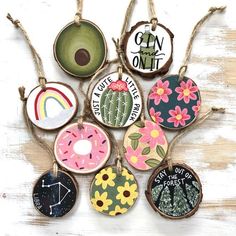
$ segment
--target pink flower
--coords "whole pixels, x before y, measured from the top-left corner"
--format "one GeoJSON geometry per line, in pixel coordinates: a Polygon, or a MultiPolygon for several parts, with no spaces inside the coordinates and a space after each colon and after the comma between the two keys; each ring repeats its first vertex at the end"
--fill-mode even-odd
{"type": "Polygon", "coordinates": [[[165,136],[161,128],[157,124],[150,121],[146,121],[145,123],[145,127],[144,128],[140,128],[139,131],[143,136],[139,139],[140,142],[149,143],[151,149],[152,148],[153,148],[158,144],[164,145],[166,141],[165,136]]]}
{"type": "Polygon", "coordinates": [[[137,150],[133,150],[132,147],[128,146],[126,149],[126,151],[125,156],[128,162],[133,166],[138,169],[145,169],[143,170],[147,169],[147,166],[145,162],[146,158],[143,156],[142,155],[142,149],[140,148],[135,149],[137,150]]]}
{"type": "Polygon", "coordinates": [[[184,126],[185,126],[186,123],[184,122],[190,119],[190,115],[188,114],[188,110],[189,109],[185,108],[181,111],[181,109],[178,105],[177,107],[176,105],[175,110],[170,110],[169,113],[171,116],[167,121],[170,123],[174,123],[174,127],[178,127],[179,125],[184,126]]]}
{"type": "Polygon", "coordinates": [[[149,111],[150,117],[151,115],[152,120],[158,124],[163,122],[163,118],[159,117],[161,116],[161,112],[155,112],[155,109],[153,108],[152,107],[149,111]]]}
{"type": "Polygon", "coordinates": [[[114,91],[119,91],[117,92],[125,91],[127,92],[128,90],[127,83],[121,80],[117,80],[117,81],[111,83],[108,87],[108,88],[113,90],[114,91]]]}
{"type": "Polygon", "coordinates": [[[196,94],[194,93],[198,91],[198,87],[197,86],[193,86],[192,80],[189,79],[187,82],[182,81],[180,84],[180,87],[178,87],[174,90],[179,94],[177,98],[178,102],[179,101],[183,99],[185,103],[189,104],[190,100],[196,100],[197,98],[196,94]]]}
{"type": "Polygon", "coordinates": [[[154,99],[155,106],[156,105],[157,105],[162,101],[166,103],[170,102],[169,101],[169,99],[168,95],[172,94],[172,90],[168,88],[169,86],[169,81],[162,82],[162,80],[158,80],[155,87],[154,85],[152,88],[152,91],[150,95],[149,96],[150,99],[154,99]]]}
{"type": "Polygon", "coordinates": [[[197,101],[197,105],[193,106],[192,109],[195,113],[195,116],[197,116],[200,110],[201,104],[201,102],[199,101],[197,101]]]}

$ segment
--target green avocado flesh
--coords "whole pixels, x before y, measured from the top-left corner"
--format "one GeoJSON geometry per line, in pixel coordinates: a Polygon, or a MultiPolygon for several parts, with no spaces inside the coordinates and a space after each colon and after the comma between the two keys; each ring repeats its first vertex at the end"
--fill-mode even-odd
{"type": "Polygon", "coordinates": [[[85,21],[81,21],[80,27],[73,23],[64,28],[59,35],[56,40],[54,48],[54,53],[57,60],[62,69],[74,76],[79,77],[88,77],[94,74],[102,65],[105,61],[106,57],[106,43],[102,33],[96,26],[89,22],[85,21]]]}

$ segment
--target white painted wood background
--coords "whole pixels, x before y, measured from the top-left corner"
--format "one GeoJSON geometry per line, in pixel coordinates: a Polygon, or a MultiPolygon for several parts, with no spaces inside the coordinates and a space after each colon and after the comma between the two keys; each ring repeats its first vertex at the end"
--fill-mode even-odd
{"type": "MultiPolygon", "coordinates": [[[[236,2],[231,0],[177,0],[155,0],[156,8],[159,21],[171,29],[175,35],[174,42],[174,62],[169,73],[176,73],[184,56],[186,46],[194,24],[207,12],[210,6],[216,6],[227,5],[227,10],[225,14],[215,14],[203,27],[195,42],[191,61],[187,75],[195,80],[201,89],[203,102],[202,113],[206,112],[211,105],[224,106],[227,110],[225,115],[216,114],[207,121],[201,127],[187,135],[175,148],[174,159],[184,161],[195,169],[199,175],[203,184],[204,198],[199,211],[192,217],[186,220],[174,221],[166,220],[153,211],[147,202],[144,193],[147,181],[152,172],[142,173],[135,171],[140,187],[140,197],[135,206],[128,214],[115,218],[106,217],[94,211],[89,202],[89,186],[93,176],[76,176],[80,186],[78,204],[70,215],[61,219],[50,219],[40,216],[33,206],[31,196],[31,192],[33,183],[39,175],[50,167],[50,161],[46,152],[42,151],[32,140],[26,129],[22,118],[21,105],[17,89],[21,85],[25,85],[28,93],[37,83],[37,78],[29,49],[22,36],[5,17],[8,12],[20,20],[28,31],[33,43],[43,59],[48,81],[62,81],[70,84],[78,91],[78,81],[68,76],[61,71],[54,60],[52,50],[54,39],[61,28],[73,19],[76,8],[75,0],[66,1],[50,0],[0,0],[0,67],[1,71],[0,82],[1,89],[0,98],[2,109],[0,121],[0,154],[0,236],[45,235],[84,235],[149,235],[205,235],[212,236],[219,235],[236,235],[236,123],[235,119],[236,109],[236,2]]],[[[128,0],[84,0],[84,8],[83,17],[97,23],[102,29],[108,42],[110,59],[115,58],[115,51],[111,38],[119,36],[128,0]]],[[[143,0],[138,0],[135,9],[131,25],[140,20],[148,20],[147,1],[143,0]]],[[[146,94],[156,80],[141,81],[146,94]]],[[[56,133],[43,136],[52,142],[56,133]]],[[[117,132],[116,136],[121,139],[124,132],[117,132]]],[[[168,140],[172,137],[173,133],[167,132],[168,140]]]]}

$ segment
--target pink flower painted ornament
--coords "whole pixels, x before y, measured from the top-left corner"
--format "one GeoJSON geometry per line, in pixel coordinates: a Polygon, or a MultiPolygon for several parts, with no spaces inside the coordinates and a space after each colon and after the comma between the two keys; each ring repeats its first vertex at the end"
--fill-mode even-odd
{"type": "Polygon", "coordinates": [[[188,44],[183,64],[180,68],[178,74],[174,75],[169,75],[157,81],[149,92],[147,104],[149,114],[152,120],[161,126],[168,129],[175,130],[179,130],[185,128],[190,125],[195,121],[198,116],[200,110],[201,104],[201,98],[199,89],[196,83],[192,79],[185,76],[185,74],[187,71],[189,61],[194,40],[201,26],[211,15],[217,11],[221,12],[224,11],[225,7],[215,7],[209,9],[208,13],[202,18],[197,23],[194,28],[188,44]]]}
{"type": "Polygon", "coordinates": [[[79,174],[86,174],[94,172],[98,170],[105,165],[110,155],[111,150],[111,146],[109,138],[107,133],[98,126],[94,124],[87,122],[83,122],[83,128],[79,128],[77,123],[70,124],[60,131],[56,138],[54,145],[54,153],[57,161],[61,166],[70,171],[79,174]]]}
{"type": "Polygon", "coordinates": [[[145,171],[157,167],[162,161],[165,156],[168,147],[168,143],[164,133],[158,124],[152,121],[146,120],[142,121],[139,121],[130,126],[126,133],[124,137],[123,143],[124,149],[124,155],[128,163],[133,167],[139,170],[145,171]]]}
{"type": "Polygon", "coordinates": [[[168,129],[181,129],[186,127],[193,123],[197,117],[199,113],[201,102],[200,92],[198,87],[194,81],[189,78],[184,77],[180,83],[178,75],[172,75],[161,79],[157,81],[150,91],[148,97],[148,103],[147,105],[149,114],[152,120],[161,126],[168,129]]]}

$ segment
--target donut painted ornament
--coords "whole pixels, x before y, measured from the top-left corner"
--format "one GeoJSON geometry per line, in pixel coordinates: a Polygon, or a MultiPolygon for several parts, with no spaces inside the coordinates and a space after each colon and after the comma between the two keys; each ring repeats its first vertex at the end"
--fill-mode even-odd
{"type": "Polygon", "coordinates": [[[121,214],[125,214],[135,203],[139,195],[138,190],[138,184],[134,176],[126,167],[122,167],[121,174],[117,173],[117,166],[108,166],[99,171],[92,182],[90,189],[90,200],[92,205],[94,209],[100,213],[110,216],[117,216],[121,214]]]}
{"type": "Polygon", "coordinates": [[[78,123],[74,123],[67,126],[62,129],[58,134],[55,141],[54,146],[54,151],[55,157],[57,161],[61,166],[70,171],[79,174],[86,174],[94,172],[98,170],[105,165],[110,156],[111,150],[111,144],[107,133],[101,128],[97,125],[87,122],[83,122],[83,128],[78,128],[78,123]]]}
{"type": "Polygon", "coordinates": [[[164,74],[168,72],[169,68],[172,63],[173,45],[173,40],[174,36],[172,32],[167,28],[163,25],[158,23],[158,22],[154,8],[154,4],[152,0],[149,0],[149,6],[152,14],[151,21],[143,21],[139,22],[131,28],[131,31],[126,33],[123,39],[122,43],[122,47],[125,54],[125,58],[129,69],[145,78],[154,78],[155,76],[164,74]]]}
{"type": "Polygon", "coordinates": [[[151,176],[148,182],[147,190],[145,193],[148,200],[153,209],[159,213],[163,216],[167,218],[174,219],[179,219],[186,218],[191,216],[197,211],[202,200],[202,186],[199,178],[195,172],[188,166],[184,164],[179,164],[175,163],[171,172],[169,169],[168,164],[163,165],[155,170],[151,176]]]}
{"type": "Polygon", "coordinates": [[[123,140],[124,152],[125,157],[128,163],[133,167],[139,170],[146,171],[159,166],[162,161],[165,157],[168,147],[168,143],[165,135],[159,125],[152,121],[145,120],[143,121],[139,121],[130,126],[126,132],[123,140]]]}
{"type": "Polygon", "coordinates": [[[47,82],[44,71],[42,61],[39,55],[33,46],[26,31],[23,27],[20,21],[13,19],[9,13],[7,18],[18,28],[22,31],[31,50],[36,68],[38,76],[39,82],[39,86],[35,87],[29,94],[27,99],[26,108],[27,115],[32,123],[37,127],[44,130],[54,130],[59,128],[63,126],[73,119],[77,112],[78,108],[78,100],[76,94],[70,86],[60,82],[47,82]]]}
{"type": "Polygon", "coordinates": [[[74,178],[67,173],[61,170],[58,170],[56,176],[53,172],[53,170],[49,170],[40,177],[35,184],[32,195],[33,201],[35,207],[39,212],[45,216],[50,217],[61,217],[65,215],[70,212],[75,205],[78,193],[77,192],[77,184],[74,178]]]}
{"type": "Polygon", "coordinates": [[[139,117],[141,113],[142,109],[142,98],[138,87],[136,83],[132,77],[126,73],[113,72],[100,80],[94,87],[92,91],[91,98],[91,109],[93,114],[96,119],[104,125],[115,128],[120,128],[129,126],[135,122],[139,117]]]}
{"type": "Polygon", "coordinates": [[[218,11],[222,12],[226,7],[221,7],[219,8],[210,8],[208,13],[199,21],[194,28],[189,42],[187,48],[185,56],[183,65],[181,66],[177,75],[169,75],[157,81],[150,91],[148,96],[148,100],[147,105],[149,114],[152,120],[156,122],[161,126],[165,128],[173,130],[177,130],[182,129],[190,125],[195,121],[198,116],[200,110],[201,104],[201,98],[199,89],[196,83],[192,79],[185,76],[190,58],[194,40],[201,26],[214,12],[218,11]]]}
{"type": "Polygon", "coordinates": [[[54,43],[54,55],[55,59],[62,70],[71,75],[75,77],[82,78],[87,78],[91,76],[101,69],[106,61],[107,53],[107,46],[105,38],[101,30],[97,25],[90,21],[82,19],[82,0],[77,0],[78,8],[75,18],[75,20],[64,27],[57,36],[54,43]]]}

